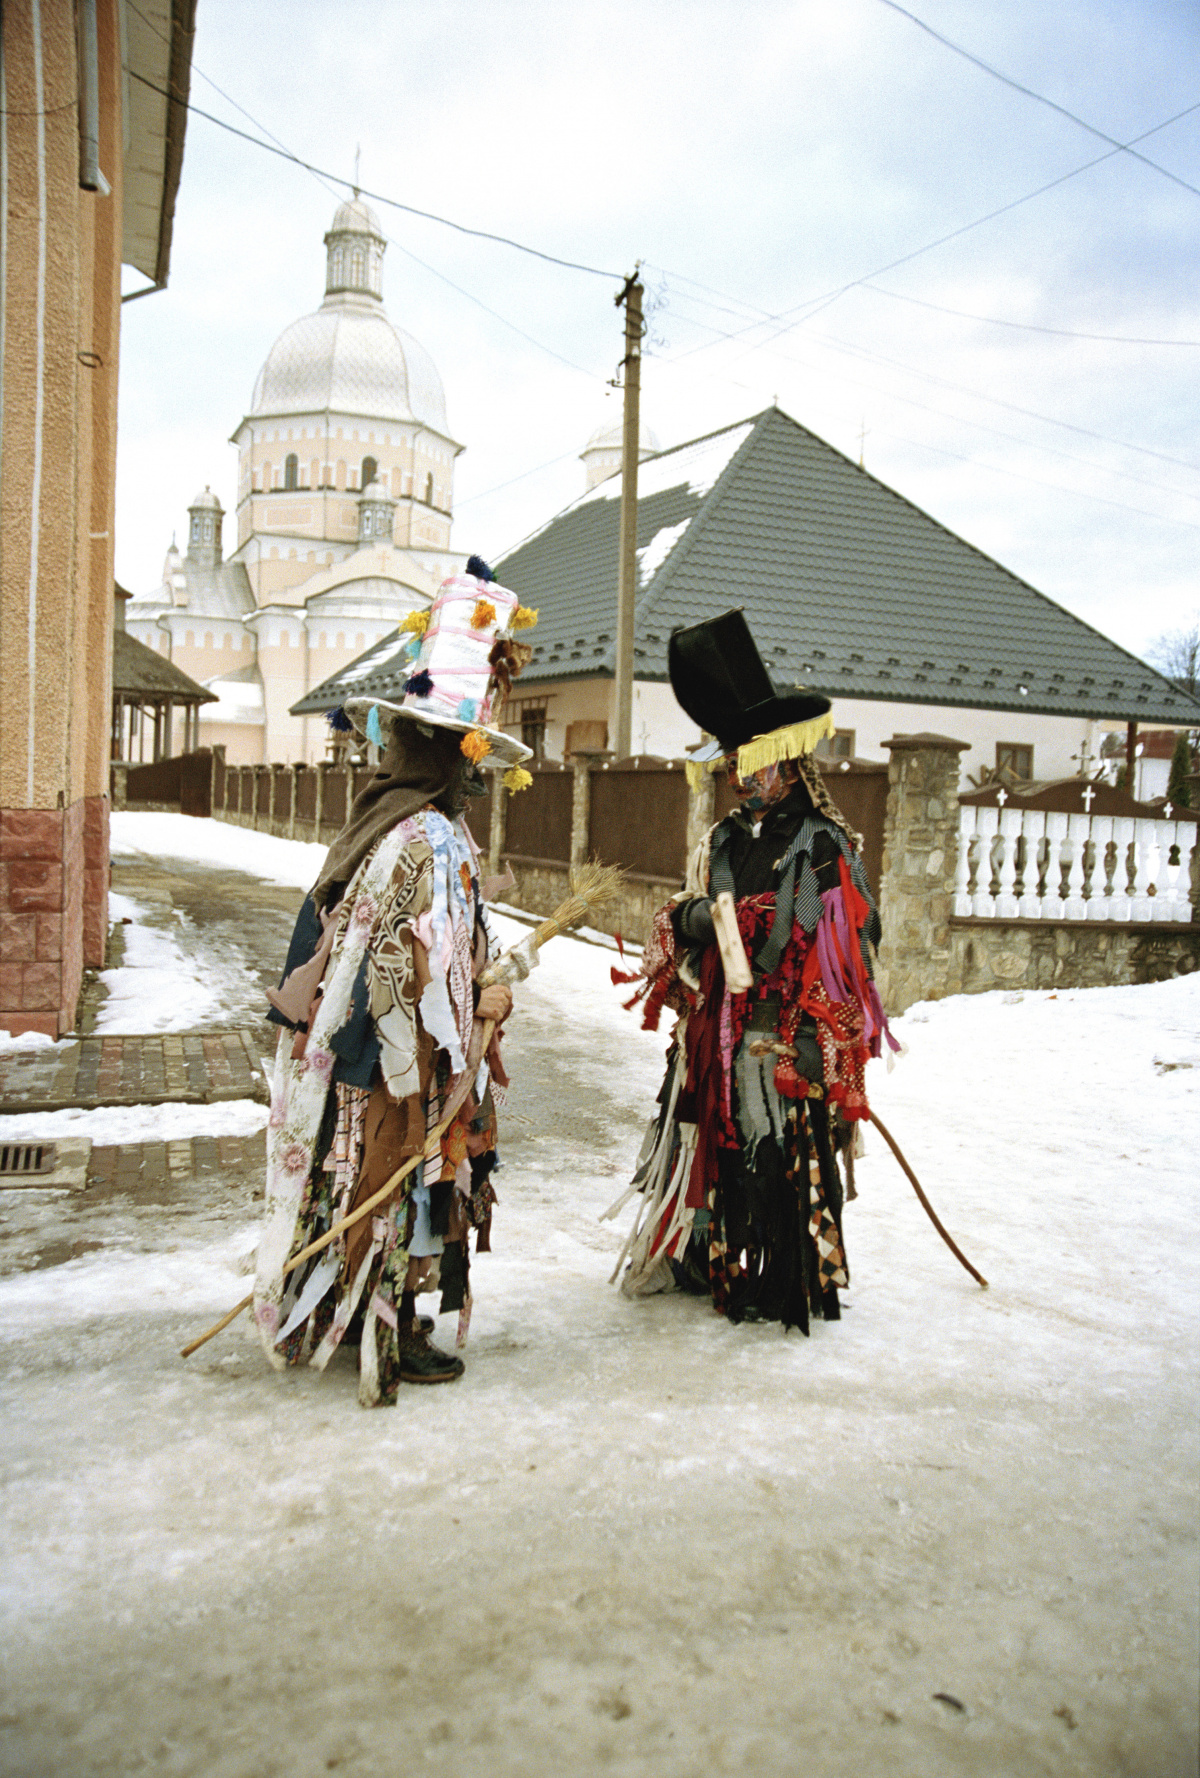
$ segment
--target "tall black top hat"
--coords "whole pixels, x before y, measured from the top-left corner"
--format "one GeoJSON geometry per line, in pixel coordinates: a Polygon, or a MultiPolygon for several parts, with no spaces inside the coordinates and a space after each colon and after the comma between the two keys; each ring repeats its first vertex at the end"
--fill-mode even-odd
{"type": "MultiPolygon", "coordinates": [[[[829,699],[819,694],[799,691],[777,696],[742,612],[736,609],[671,634],[668,646],[668,669],[674,695],[686,714],[704,730],[716,737],[720,755],[735,751],[764,755],[755,759],[739,757],[739,768],[743,773],[776,760],[811,752],[822,735],[833,732],[829,699]],[[751,749],[749,743],[762,741],[764,747],[751,749]]],[[[692,757],[700,759],[710,750],[692,757]]]]}

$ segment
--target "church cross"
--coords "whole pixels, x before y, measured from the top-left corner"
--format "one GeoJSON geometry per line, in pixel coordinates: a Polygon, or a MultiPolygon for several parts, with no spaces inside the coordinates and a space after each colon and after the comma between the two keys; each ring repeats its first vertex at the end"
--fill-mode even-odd
{"type": "Polygon", "coordinates": [[[1165,818],[1169,820],[1171,818],[1173,810],[1173,805],[1168,801],[1164,806],[1163,814],[1165,818]]]}
{"type": "Polygon", "coordinates": [[[1002,784],[997,796],[997,802],[1000,807],[1003,807],[1009,799],[1007,791],[1002,784]]]}
{"type": "Polygon", "coordinates": [[[357,198],[359,194],[360,184],[360,170],[361,144],[357,144],[356,148],[354,166],[354,177],[353,184],[354,196],[357,198]]]}
{"type": "Polygon", "coordinates": [[[1085,808],[1090,814],[1091,805],[1096,795],[1094,787],[1089,783],[1082,794],[1085,808]]]}

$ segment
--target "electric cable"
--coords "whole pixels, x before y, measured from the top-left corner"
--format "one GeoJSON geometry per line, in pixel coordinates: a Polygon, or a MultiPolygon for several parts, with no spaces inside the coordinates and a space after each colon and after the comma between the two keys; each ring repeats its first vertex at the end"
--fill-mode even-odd
{"type": "Polygon", "coordinates": [[[495,232],[475,228],[363,187],[355,187],[352,181],[315,165],[275,142],[249,133],[186,100],[180,101],[165,89],[131,68],[126,68],[130,77],[169,101],[184,103],[187,111],[263,150],[286,160],[319,177],[332,181],[373,201],[449,228],[467,236],[503,245],[547,263],[617,282],[623,281],[624,274],[606,270],[551,254],[495,232]]]}
{"type": "Polygon", "coordinates": [[[1153,338],[1092,333],[975,314],[881,287],[866,281],[860,287],[877,294],[944,314],[989,325],[1085,341],[1155,347],[1200,347],[1200,340],[1153,338]]]}
{"type": "Polygon", "coordinates": [[[936,41],[1008,87],[1054,111],[1099,139],[1108,143],[1195,195],[1200,196],[1200,189],[1147,157],[1135,152],[1130,144],[1120,144],[1117,139],[1048,97],[1023,84],[939,32],[896,0],[878,0],[882,5],[907,19],[936,41]]]}

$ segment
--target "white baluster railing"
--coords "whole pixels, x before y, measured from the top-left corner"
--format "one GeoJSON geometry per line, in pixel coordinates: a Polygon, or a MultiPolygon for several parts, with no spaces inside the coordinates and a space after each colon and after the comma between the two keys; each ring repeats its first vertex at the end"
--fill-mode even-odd
{"type": "Polygon", "coordinates": [[[1198,830],[1195,821],[1096,815],[971,804],[960,806],[958,859],[953,898],[954,913],[960,917],[1123,922],[1191,922],[1191,880],[1198,830]]]}
{"type": "Polygon", "coordinates": [[[972,912],[977,917],[992,917],[995,912],[995,903],[991,891],[993,863],[992,844],[998,830],[1000,809],[983,806],[976,809],[976,832],[978,837],[975,852],[975,886],[972,898],[972,912]]]}

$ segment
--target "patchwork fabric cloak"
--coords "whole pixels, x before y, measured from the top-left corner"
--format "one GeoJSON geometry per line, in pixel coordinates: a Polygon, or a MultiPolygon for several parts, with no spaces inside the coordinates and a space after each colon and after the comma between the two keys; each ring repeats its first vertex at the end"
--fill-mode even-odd
{"type": "Polygon", "coordinates": [[[468,1230],[478,1229],[478,1248],[487,1249],[493,1193],[489,1177],[496,1160],[492,1078],[499,1090],[505,1083],[495,1039],[448,1131],[431,1147],[429,1140],[467,1066],[474,1012],[474,979],[497,949],[480,892],[478,852],[466,824],[427,806],[401,820],[372,845],[334,906],[318,911],[309,896],[300,915],[277,1006],[292,983],[320,995],[279,1039],[271,1094],[265,1216],[258,1249],[253,1312],[263,1345],[273,1365],[307,1362],[323,1369],[343,1341],[359,1337],[360,1399],[365,1406],[394,1401],[399,1383],[398,1317],[410,1258],[429,1258],[440,1281],[443,1310],[459,1309],[459,1345],[464,1344],[470,1308],[468,1230]],[[383,1205],[285,1278],[286,1262],[386,1182],[405,1159],[425,1151],[425,1160],[383,1205]]]}
{"type": "MultiPolygon", "coordinates": [[[[838,1319],[838,1291],[850,1282],[842,1234],[843,1189],[834,1150],[852,1145],[855,1122],[867,1114],[863,1065],[891,1039],[873,979],[871,953],[881,940],[879,921],[854,836],[836,811],[822,812],[803,780],[758,821],[738,808],[707,833],[692,859],[685,890],[657,913],[633,1002],[645,1000],[643,1024],[655,1029],[664,1006],[679,1014],[656,1118],[651,1120],[632,1185],[608,1214],[613,1216],[631,1196],[641,1196],[635,1222],[615,1271],[628,1295],[677,1288],[711,1296],[714,1308],[734,1321],[771,1319],[808,1331],[810,1318],[838,1319]],[[737,991],[725,978],[731,949],[708,929],[708,942],[688,943],[688,905],[723,892],[730,896],[751,986],[737,991]]],[[[613,970],[615,982],[638,979],[613,970]]]]}

